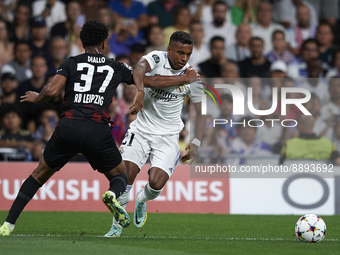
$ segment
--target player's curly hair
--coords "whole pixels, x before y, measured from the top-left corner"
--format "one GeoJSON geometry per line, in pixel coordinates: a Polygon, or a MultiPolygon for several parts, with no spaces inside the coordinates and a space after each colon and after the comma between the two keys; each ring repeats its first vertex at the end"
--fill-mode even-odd
{"type": "Polygon", "coordinates": [[[193,43],[193,39],[191,35],[183,31],[177,31],[173,33],[170,38],[170,43],[174,42],[172,43],[180,42],[181,44],[185,44],[192,45],[193,43]]]}
{"type": "Polygon", "coordinates": [[[99,46],[108,36],[108,31],[109,31],[105,24],[98,20],[90,20],[85,22],[80,33],[80,38],[82,42],[84,47],[95,46],[99,46]]]}

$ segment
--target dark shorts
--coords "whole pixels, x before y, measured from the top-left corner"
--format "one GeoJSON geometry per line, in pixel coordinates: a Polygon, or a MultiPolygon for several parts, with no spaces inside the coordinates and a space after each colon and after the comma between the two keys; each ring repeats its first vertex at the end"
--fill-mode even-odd
{"type": "Polygon", "coordinates": [[[111,170],[120,164],[122,160],[121,155],[117,148],[109,126],[105,124],[100,124],[90,120],[84,120],[62,119],[58,124],[44,151],[44,158],[47,165],[57,171],[63,167],[72,157],[81,152],[88,160],[94,170],[98,170],[100,172],[106,172],[111,170]]]}

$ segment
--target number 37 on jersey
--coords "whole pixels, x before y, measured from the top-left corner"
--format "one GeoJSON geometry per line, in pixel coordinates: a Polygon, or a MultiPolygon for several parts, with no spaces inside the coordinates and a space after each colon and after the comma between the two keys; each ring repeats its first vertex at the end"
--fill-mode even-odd
{"type": "Polygon", "coordinates": [[[82,71],[87,68],[87,73],[81,75],[80,79],[86,83],[82,84],[79,82],[74,83],[74,92],[82,92],[75,94],[74,103],[94,104],[103,105],[104,101],[104,97],[98,94],[104,93],[112,78],[114,73],[114,69],[107,65],[99,66],[95,67],[95,66],[88,63],[77,63],[77,71],[82,71]],[[108,72],[102,84],[99,89],[97,94],[90,93],[92,94],[83,93],[90,91],[92,84],[93,76],[95,72],[101,73],[108,72]]]}

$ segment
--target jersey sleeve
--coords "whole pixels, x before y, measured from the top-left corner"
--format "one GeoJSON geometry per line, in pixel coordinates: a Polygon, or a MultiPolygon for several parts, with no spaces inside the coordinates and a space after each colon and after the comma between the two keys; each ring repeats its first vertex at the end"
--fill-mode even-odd
{"type": "Polygon", "coordinates": [[[146,59],[150,66],[151,70],[155,69],[160,63],[162,58],[164,58],[163,53],[162,51],[153,51],[149,53],[148,54],[143,56],[143,57],[141,58],[146,59]]]}
{"type": "Polygon", "coordinates": [[[132,72],[133,68],[130,66],[124,63],[120,63],[120,69],[122,73],[122,82],[126,83],[130,85],[130,84],[134,84],[133,76],[132,72]]]}
{"type": "Polygon", "coordinates": [[[198,103],[202,101],[202,97],[204,93],[203,90],[203,86],[201,82],[194,82],[190,84],[190,89],[189,96],[190,100],[194,103],[198,103]]]}
{"type": "Polygon", "coordinates": [[[75,62],[73,59],[69,58],[67,58],[61,63],[59,67],[56,71],[56,74],[63,75],[67,80],[69,77],[71,72],[70,71],[72,68],[75,62]]]}

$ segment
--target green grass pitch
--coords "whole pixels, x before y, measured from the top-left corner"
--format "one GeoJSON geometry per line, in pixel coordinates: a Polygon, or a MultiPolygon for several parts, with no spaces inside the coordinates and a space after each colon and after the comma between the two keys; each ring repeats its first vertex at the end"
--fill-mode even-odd
{"type": "MultiPolygon", "coordinates": [[[[302,243],[295,238],[294,227],[299,216],[234,215],[190,214],[149,214],[147,222],[142,229],[136,229],[132,223],[123,233],[123,238],[106,238],[102,237],[109,229],[111,225],[111,217],[110,213],[74,212],[28,212],[24,211],[17,222],[16,228],[10,237],[0,237],[0,254],[8,255],[15,254],[32,254],[37,255],[60,254],[64,255],[69,254],[125,254],[156,255],[203,254],[290,254],[308,255],[315,254],[340,254],[340,216],[323,216],[327,226],[327,233],[325,239],[320,243],[302,243]]],[[[0,210],[1,224],[8,213],[0,210]]]]}

